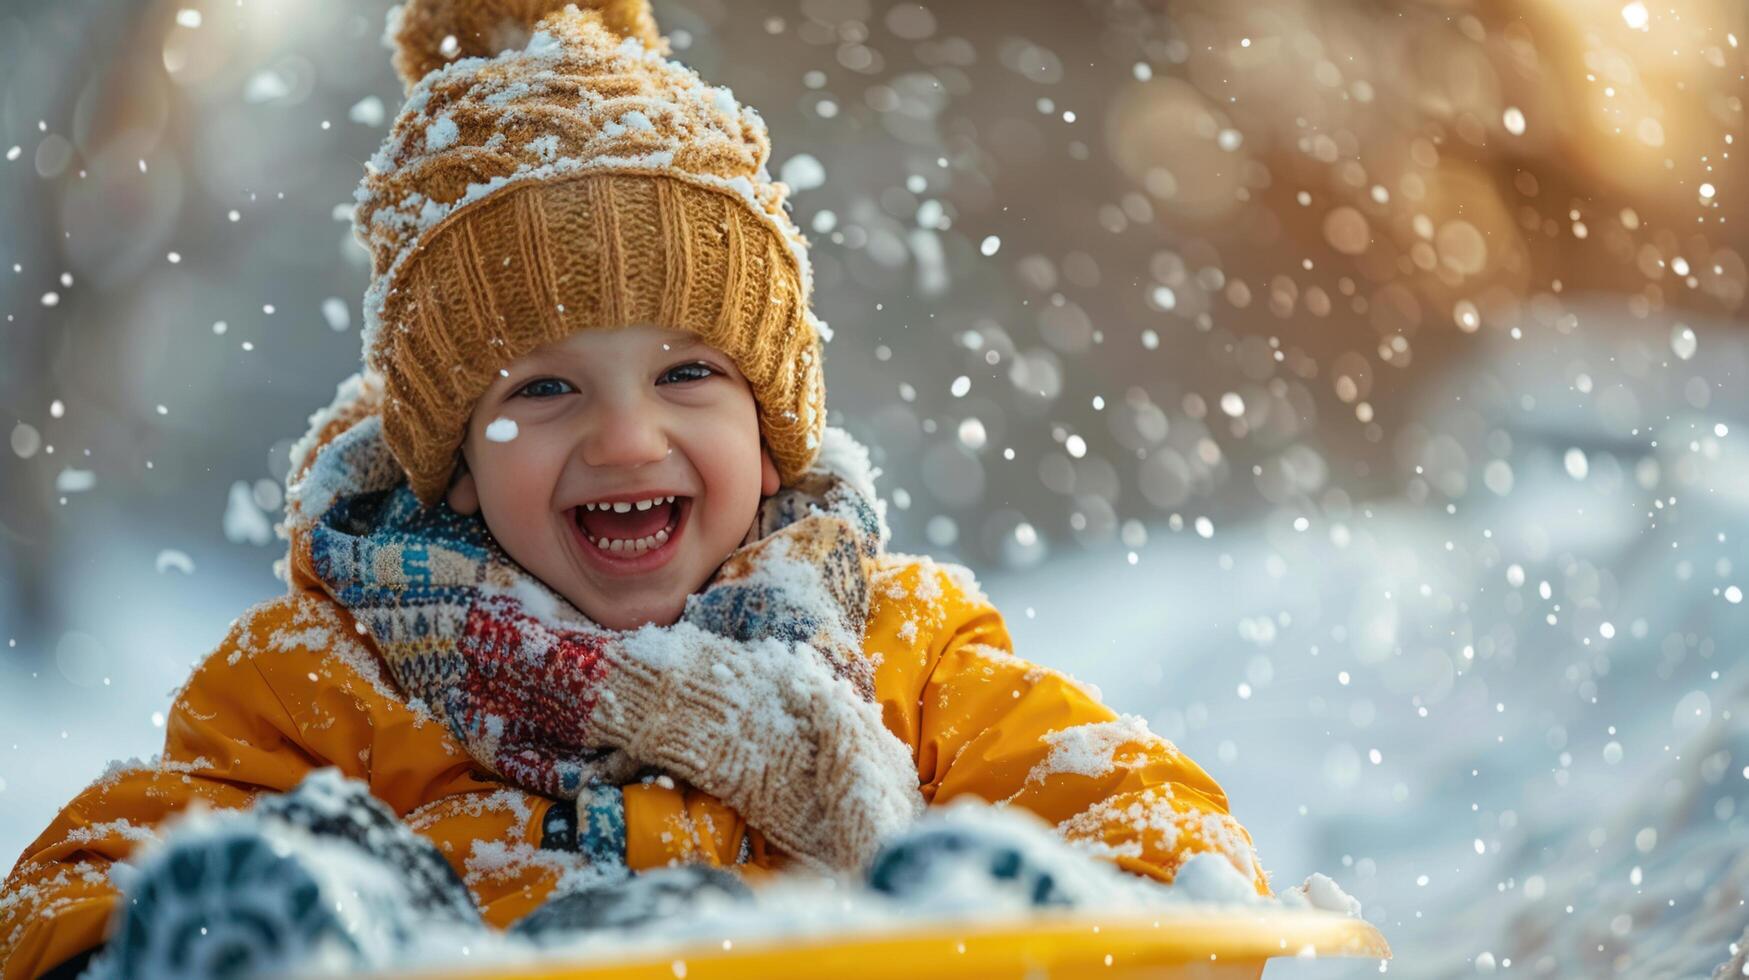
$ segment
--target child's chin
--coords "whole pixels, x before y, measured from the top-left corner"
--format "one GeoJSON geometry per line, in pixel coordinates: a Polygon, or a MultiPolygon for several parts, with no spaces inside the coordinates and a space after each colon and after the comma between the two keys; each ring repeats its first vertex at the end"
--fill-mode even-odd
{"type": "Polygon", "coordinates": [[[580,597],[583,601],[573,600],[581,612],[593,622],[608,629],[624,631],[634,630],[646,625],[671,626],[679,620],[685,608],[685,594],[675,598],[626,597],[617,599],[605,596],[580,597]]]}

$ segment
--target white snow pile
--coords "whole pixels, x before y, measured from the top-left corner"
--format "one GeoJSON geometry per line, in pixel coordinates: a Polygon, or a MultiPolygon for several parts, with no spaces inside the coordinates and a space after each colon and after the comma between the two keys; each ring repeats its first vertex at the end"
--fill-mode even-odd
{"type": "MultiPolygon", "coordinates": [[[[987,846],[1015,849],[1024,855],[1024,867],[1017,879],[1000,879],[982,871],[976,860],[943,859],[925,864],[925,876],[902,901],[847,880],[792,873],[756,889],[750,902],[711,895],[672,919],[626,930],[579,935],[574,941],[547,942],[538,952],[521,940],[499,934],[466,939],[469,959],[478,963],[553,958],[568,962],[599,957],[650,954],[702,946],[728,948],[747,941],[859,935],[961,922],[1016,922],[1041,917],[1104,915],[1202,916],[1274,909],[1359,916],[1360,904],[1322,874],[1274,899],[1257,896],[1249,881],[1225,858],[1215,854],[1194,854],[1180,869],[1175,884],[1169,887],[1122,871],[1061,839],[1049,825],[1025,811],[964,800],[928,811],[915,828],[963,828],[987,846]],[[1039,909],[1031,903],[1027,883],[1042,872],[1048,874],[1070,906],[1039,909]]],[[[428,939],[400,959],[401,966],[455,963],[457,937],[428,939]]]]}
{"type": "Polygon", "coordinates": [[[1362,905],[1360,901],[1349,895],[1332,879],[1320,873],[1313,873],[1300,885],[1282,892],[1280,898],[1283,905],[1290,907],[1305,907],[1338,913],[1355,918],[1362,917],[1362,905]]]}
{"type": "MultiPolygon", "coordinates": [[[[1322,874],[1276,900],[1256,896],[1247,880],[1226,859],[1210,853],[1190,857],[1170,887],[1130,875],[1061,840],[1050,826],[1025,811],[964,800],[931,811],[916,824],[917,830],[965,831],[975,848],[923,861],[923,877],[910,879],[901,899],[847,880],[792,872],[756,889],[749,900],[707,891],[673,917],[638,926],[535,940],[458,922],[429,920],[414,909],[408,881],[355,849],[278,823],[264,826],[243,811],[194,812],[176,821],[164,842],[146,844],[132,864],[118,862],[111,874],[123,890],[134,886],[168,854],[192,844],[211,854],[231,840],[266,834],[276,855],[295,854],[300,869],[271,876],[287,887],[197,888],[158,897],[150,925],[171,926],[198,918],[213,930],[244,929],[252,916],[289,924],[294,918],[290,887],[303,880],[319,884],[328,896],[344,896],[333,907],[345,937],[305,935],[283,952],[282,965],[302,975],[349,975],[363,969],[452,969],[461,961],[476,967],[674,954],[693,948],[729,949],[746,941],[855,936],[953,923],[1015,922],[1062,915],[1199,916],[1264,909],[1327,910],[1357,915],[1360,907],[1322,874]],[[1036,908],[1029,897],[1039,875],[1047,875],[1070,905],[1036,908]],[[1005,878],[980,870],[991,854],[1010,850],[1022,855],[1019,874],[1005,878]]],[[[585,874],[567,880],[586,887],[594,881],[585,874]]],[[[226,935],[202,945],[217,950],[226,935]]]]}

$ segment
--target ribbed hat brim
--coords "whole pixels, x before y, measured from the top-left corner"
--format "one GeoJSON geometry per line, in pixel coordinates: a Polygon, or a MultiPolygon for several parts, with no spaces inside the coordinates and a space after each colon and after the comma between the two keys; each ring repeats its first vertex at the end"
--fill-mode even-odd
{"type": "Polygon", "coordinates": [[[500,369],[536,349],[580,331],[644,324],[691,332],[734,359],[757,399],[763,435],[785,484],[793,482],[815,457],[825,407],[820,339],[808,314],[801,269],[780,234],[732,190],[674,172],[594,169],[511,185],[458,211],[427,231],[396,273],[368,361],[384,377],[384,436],[422,501],[435,502],[447,489],[474,404],[500,369]]]}

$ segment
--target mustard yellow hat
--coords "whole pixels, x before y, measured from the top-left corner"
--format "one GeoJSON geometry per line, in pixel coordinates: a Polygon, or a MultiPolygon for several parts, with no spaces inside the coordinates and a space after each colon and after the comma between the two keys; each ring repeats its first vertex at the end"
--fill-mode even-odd
{"type": "Polygon", "coordinates": [[[504,365],[577,330],[649,324],[691,332],[733,358],[758,399],[762,434],[787,485],[812,464],[824,424],[823,325],[809,310],[811,275],[806,242],[784,210],[788,187],[770,178],[768,132],[758,113],[667,57],[646,0],[605,0],[580,6],[539,0],[411,0],[389,16],[396,63],[409,96],[356,192],[355,233],[373,254],[372,279],[365,298],[364,358],[384,382],[383,431],[419,498],[434,503],[448,488],[473,405],[504,365]]]}

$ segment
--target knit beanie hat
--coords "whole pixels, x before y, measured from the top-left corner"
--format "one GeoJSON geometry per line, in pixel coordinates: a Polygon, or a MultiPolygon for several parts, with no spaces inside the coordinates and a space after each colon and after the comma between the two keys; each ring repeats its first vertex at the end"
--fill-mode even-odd
{"type": "Polygon", "coordinates": [[[384,438],[422,502],[433,503],[446,492],[474,403],[511,361],[579,330],[647,324],[690,332],[732,357],[758,402],[761,430],[783,483],[790,484],[814,461],[825,419],[821,344],[826,328],[809,310],[811,277],[806,244],[784,209],[787,186],[770,178],[768,132],[758,113],[666,57],[646,0],[590,0],[580,6],[553,0],[411,0],[391,14],[387,35],[409,96],[355,194],[354,232],[372,253],[372,278],[363,303],[365,365],[384,379],[384,438]]]}

